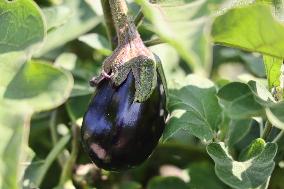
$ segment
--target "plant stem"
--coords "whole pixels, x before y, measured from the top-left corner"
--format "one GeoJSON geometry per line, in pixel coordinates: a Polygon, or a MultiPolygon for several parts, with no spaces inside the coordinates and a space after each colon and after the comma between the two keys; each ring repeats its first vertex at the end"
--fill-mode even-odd
{"type": "Polygon", "coordinates": [[[127,14],[128,12],[128,10],[127,5],[125,0],[109,0],[109,4],[110,4],[113,21],[115,26],[118,39],[118,45],[123,45],[130,42],[128,41],[131,41],[136,39],[140,39],[141,40],[136,28],[133,22],[129,19],[127,14]]]}
{"type": "Polygon", "coordinates": [[[79,132],[79,128],[77,124],[73,123],[72,126],[72,143],[71,152],[70,156],[68,160],[65,164],[62,171],[60,179],[59,186],[63,186],[65,183],[66,182],[71,179],[72,174],[72,170],[76,161],[78,153],[78,142],[79,132]]]}
{"type": "Polygon", "coordinates": [[[279,141],[282,137],[284,133],[284,130],[281,130],[278,134],[274,139],[272,142],[275,143],[279,141]]]}
{"type": "Polygon", "coordinates": [[[114,23],[113,21],[110,7],[109,2],[108,0],[101,0],[101,3],[104,15],[105,25],[107,33],[108,38],[111,44],[112,50],[114,50],[117,45],[116,37],[116,33],[114,23]]]}
{"type": "MultiPolygon", "coordinates": [[[[55,146],[58,142],[58,137],[56,129],[57,114],[58,114],[57,110],[54,110],[51,114],[49,125],[51,136],[51,138],[53,146],[55,146]]],[[[60,166],[63,167],[64,165],[64,160],[65,158],[63,153],[60,155],[59,155],[57,159],[60,166]]]]}
{"type": "Polygon", "coordinates": [[[56,131],[56,124],[57,114],[57,110],[54,110],[51,114],[49,126],[50,126],[51,137],[53,146],[55,146],[58,140],[58,137],[56,131]]]}
{"type": "Polygon", "coordinates": [[[265,125],[265,126],[262,137],[261,138],[265,140],[267,139],[273,127],[273,126],[268,120],[265,125]]]}
{"type": "Polygon", "coordinates": [[[156,39],[147,40],[149,41],[144,41],[145,46],[150,47],[151,46],[158,45],[164,43],[160,38],[154,38],[156,39]]]}
{"type": "Polygon", "coordinates": [[[139,27],[142,22],[144,18],[144,15],[141,9],[140,9],[134,20],[134,22],[137,28],[138,27],[139,27]]]}

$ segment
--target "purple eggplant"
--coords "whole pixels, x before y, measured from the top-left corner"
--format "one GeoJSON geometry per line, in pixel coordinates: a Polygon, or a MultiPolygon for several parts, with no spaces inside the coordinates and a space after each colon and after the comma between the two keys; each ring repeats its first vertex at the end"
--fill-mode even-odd
{"type": "Polygon", "coordinates": [[[96,91],[84,116],[81,132],[83,145],[86,151],[92,160],[97,166],[106,170],[117,171],[132,168],[144,162],[151,154],[157,145],[165,127],[165,120],[167,115],[166,108],[166,99],[165,88],[159,74],[157,76],[157,83],[150,97],[145,101],[140,103],[134,101],[135,87],[135,80],[131,71],[125,80],[120,86],[116,87],[110,79],[103,79],[98,85],[96,91]]]}

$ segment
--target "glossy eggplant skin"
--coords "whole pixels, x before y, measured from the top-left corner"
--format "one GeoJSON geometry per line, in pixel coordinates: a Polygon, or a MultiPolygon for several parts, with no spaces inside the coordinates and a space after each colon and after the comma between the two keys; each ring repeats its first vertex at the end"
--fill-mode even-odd
{"type": "Polygon", "coordinates": [[[127,79],[119,87],[115,87],[110,80],[106,79],[100,82],[94,95],[91,101],[88,109],[84,116],[81,132],[82,141],[84,148],[92,160],[97,166],[106,170],[115,171],[123,170],[131,168],[140,164],[148,158],[157,145],[165,126],[165,119],[167,114],[166,109],[166,97],[163,85],[159,76],[157,78],[157,84],[151,96],[145,101],[141,103],[134,102],[135,82],[132,73],[129,73],[127,79]]]}

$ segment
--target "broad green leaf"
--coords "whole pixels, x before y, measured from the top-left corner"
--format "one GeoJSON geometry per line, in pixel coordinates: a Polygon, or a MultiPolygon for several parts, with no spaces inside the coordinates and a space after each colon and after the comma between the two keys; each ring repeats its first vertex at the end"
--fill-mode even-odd
{"type": "Polygon", "coordinates": [[[26,154],[27,154],[25,150],[27,147],[28,142],[29,124],[32,113],[32,111],[29,107],[18,105],[13,107],[12,105],[0,100],[0,147],[0,188],[14,189],[18,189],[20,188],[18,184],[21,178],[24,167],[20,164],[26,159],[26,154]]]}
{"type": "Polygon", "coordinates": [[[48,110],[58,106],[64,102],[68,98],[71,91],[73,85],[73,81],[72,77],[68,72],[54,68],[52,65],[31,61],[24,64],[19,63],[19,65],[17,61],[12,62],[8,61],[0,64],[0,75],[4,74],[3,80],[0,84],[0,99],[4,99],[4,100],[14,104],[24,104],[28,105],[33,108],[34,111],[39,111],[48,110]],[[7,73],[7,69],[11,71],[7,73]]]}
{"type": "Polygon", "coordinates": [[[150,189],[171,189],[175,188],[182,189],[189,189],[185,182],[180,179],[176,177],[153,177],[149,182],[147,188],[150,189]]]}
{"type": "Polygon", "coordinates": [[[76,97],[83,96],[91,94],[95,93],[94,92],[93,88],[88,85],[88,82],[86,82],[82,84],[80,83],[75,83],[73,87],[72,93],[71,93],[70,97],[76,97]]]}
{"type": "Polygon", "coordinates": [[[150,29],[151,29],[163,40],[174,47],[186,61],[196,72],[200,72],[204,74],[204,70],[210,69],[211,65],[211,46],[209,33],[211,21],[210,15],[213,7],[218,3],[223,2],[220,0],[211,1],[205,0],[178,0],[174,1],[166,0],[159,0],[154,2],[158,4],[152,4],[145,0],[134,0],[140,5],[145,16],[151,23],[150,29]]]}
{"type": "Polygon", "coordinates": [[[257,53],[252,54],[250,53],[246,53],[240,52],[240,56],[241,58],[244,62],[253,75],[257,76],[258,77],[262,77],[262,78],[266,76],[264,64],[261,55],[257,53]]]}
{"type": "Polygon", "coordinates": [[[249,146],[243,150],[239,156],[239,161],[244,162],[242,161],[246,161],[260,154],[263,150],[266,144],[264,140],[262,138],[258,138],[254,140],[253,140],[249,146]]]}
{"type": "Polygon", "coordinates": [[[180,62],[180,58],[178,54],[174,48],[167,44],[159,44],[161,45],[157,45],[150,47],[150,50],[154,53],[160,58],[163,68],[167,82],[169,88],[171,87],[172,83],[171,81],[173,80],[182,81],[186,76],[186,72],[181,68],[179,64],[180,62]]]}
{"type": "Polygon", "coordinates": [[[45,8],[42,9],[43,13],[45,16],[47,25],[47,29],[48,31],[55,28],[59,27],[66,23],[70,18],[72,16],[72,12],[70,8],[66,6],[62,5],[58,6],[56,6],[45,8]]]}
{"type": "Polygon", "coordinates": [[[216,131],[219,125],[222,121],[222,111],[220,106],[216,97],[216,88],[213,83],[209,80],[195,75],[189,75],[186,79],[185,77],[183,84],[179,87],[177,83],[177,88],[170,90],[169,112],[171,112],[171,116],[169,121],[166,127],[163,135],[163,139],[166,140],[176,133],[177,131],[182,130],[199,138],[203,140],[211,140],[213,137],[214,130],[216,131]]]}
{"type": "Polygon", "coordinates": [[[28,168],[26,171],[23,181],[24,188],[38,188],[42,182],[46,173],[51,165],[58,156],[62,151],[68,143],[71,137],[71,135],[69,134],[60,139],[53,149],[50,152],[44,161],[36,162],[32,163],[28,168]]]}
{"type": "Polygon", "coordinates": [[[45,54],[47,52],[54,49],[59,47],[72,40],[87,32],[93,28],[101,22],[102,18],[96,15],[90,7],[84,1],[80,0],[67,0],[61,5],[66,7],[71,10],[72,15],[64,25],[53,30],[48,33],[47,38],[43,47],[40,51],[40,52],[36,54],[36,56],[40,56],[45,54]]]}
{"type": "Polygon", "coordinates": [[[215,163],[215,171],[218,177],[225,183],[234,188],[239,189],[255,188],[265,183],[270,176],[274,168],[275,162],[274,164],[273,158],[275,157],[277,150],[277,145],[274,143],[267,143],[264,147],[262,151],[256,153],[247,160],[242,162],[234,160],[229,153],[227,148],[225,147],[224,143],[220,142],[221,143],[212,143],[207,146],[207,151],[215,163]]]}
{"type": "Polygon", "coordinates": [[[266,3],[266,4],[271,6],[273,15],[275,15],[275,16],[279,21],[283,23],[284,21],[284,8],[283,4],[284,2],[281,0],[255,0],[255,2],[257,2],[266,3]]]}
{"type": "Polygon", "coordinates": [[[74,123],[77,119],[82,118],[86,111],[92,96],[93,95],[85,95],[83,96],[79,96],[71,98],[67,101],[66,106],[67,111],[69,116],[74,123]]]}
{"type": "Polygon", "coordinates": [[[70,71],[74,70],[74,69],[76,65],[77,55],[73,53],[62,53],[62,54],[58,56],[54,63],[54,66],[64,68],[65,70],[69,70],[70,71]]]}
{"type": "Polygon", "coordinates": [[[271,10],[269,6],[258,3],[254,4],[250,4],[249,6],[235,8],[228,11],[224,14],[216,18],[213,25],[212,34],[215,43],[222,44],[228,46],[240,48],[249,51],[256,52],[281,58],[284,58],[284,26],[275,19],[272,15],[271,10]]]}
{"type": "Polygon", "coordinates": [[[79,36],[79,41],[80,41],[84,43],[98,51],[102,54],[107,56],[111,55],[112,52],[111,47],[107,39],[103,36],[99,34],[95,33],[90,33],[92,34],[87,34],[80,37],[79,36]]]}
{"type": "Polygon", "coordinates": [[[275,57],[267,56],[263,56],[263,58],[265,66],[266,72],[269,88],[270,89],[272,89],[274,87],[278,87],[280,84],[280,71],[283,60],[275,57]]]}
{"type": "Polygon", "coordinates": [[[278,103],[271,107],[267,108],[266,109],[266,114],[268,119],[274,126],[279,128],[280,129],[284,130],[284,103],[282,102],[280,103],[278,103]]]}
{"type": "Polygon", "coordinates": [[[236,119],[248,118],[252,116],[255,116],[259,114],[263,111],[262,106],[255,101],[253,94],[250,89],[248,85],[243,83],[237,82],[233,82],[221,88],[218,92],[218,96],[220,100],[220,101],[224,106],[224,110],[229,117],[236,119]]]}
{"type": "Polygon", "coordinates": [[[248,133],[250,129],[251,121],[250,119],[245,119],[241,120],[232,120],[229,125],[228,146],[232,146],[238,142],[245,137],[248,133]]]}
{"type": "Polygon", "coordinates": [[[275,104],[275,101],[273,97],[266,87],[260,83],[252,80],[248,82],[248,85],[252,93],[253,94],[256,101],[257,102],[263,106],[265,107],[267,106],[271,106],[275,104]]]}
{"type": "Polygon", "coordinates": [[[198,189],[222,189],[227,188],[218,178],[215,174],[214,171],[214,167],[211,163],[205,162],[197,162],[199,163],[194,163],[190,164],[187,170],[189,174],[190,180],[188,184],[189,188],[198,189]],[[206,182],[204,182],[204,179],[206,179],[206,182]]]}
{"type": "Polygon", "coordinates": [[[270,93],[264,86],[259,83],[255,81],[249,81],[248,84],[237,82],[233,82],[228,84],[223,87],[218,91],[218,95],[220,102],[224,105],[225,109],[224,109],[228,116],[235,119],[239,119],[250,118],[251,116],[255,116],[260,115],[264,112],[264,108],[270,106],[274,105],[275,101],[270,93]]]}
{"type": "Polygon", "coordinates": [[[1,25],[0,30],[0,54],[6,53],[12,51],[23,51],[21,50],[31,51],[39,46],[43,40],[45,33],[45,23],[39,8],[32,0],[22,0],[14,1],[0,0],[0,21],[1,25]]]}

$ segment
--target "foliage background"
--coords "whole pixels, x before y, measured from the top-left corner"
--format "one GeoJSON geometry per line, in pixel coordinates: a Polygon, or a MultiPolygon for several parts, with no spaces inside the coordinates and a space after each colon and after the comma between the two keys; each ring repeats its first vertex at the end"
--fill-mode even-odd
{"type": "Polygon", "coordinates": [[[89,78],[99,73],[104,58],[112,53],[104,22],[100,0],[36,0],[0,0],[0,166],[0,188],[8,189],[25,188],[92,188],[137,189],[141,188],[156,189],[176,188],[181,189],[264,188],[279,189],[284,188],[282,181],[284,177],[282,131],[284,124],[282,96],[284,72],[281,68],[284,56],[284,43],[283,6],[282,1],[184,0],[163,0],[152,4],[145,0],[127,1],[133,18],[142,9],[145,19],[139,27],[139,31],[144,41],[158,38],[165,43],[149,47],[161,58],[169,86],[170,98],[169,110],[171,114],[160,144],[149,159],[142,165],[134,169],[119,173],[101,170],[91,163],[80,144],[79,130],[83,115],[94,90],[88,86],[89,78]]]}

